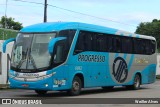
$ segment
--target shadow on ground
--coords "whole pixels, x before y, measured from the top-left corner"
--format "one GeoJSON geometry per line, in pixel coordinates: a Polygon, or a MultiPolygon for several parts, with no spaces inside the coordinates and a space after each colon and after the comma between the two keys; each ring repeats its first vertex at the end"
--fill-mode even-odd
{"type": "MultiPolygon", "coordinates": [[[[22,95],[22,94],[15,97],[33,97],[31,98],[37,97],[35,98],[40,97],[38,98],[50,97],[57,98],[57,97],[61,98],[66,97],[70,97],[66,91],[50,91],[46,94],[42,96],[43,95],[38,95],[33,91],[28,91],[30,92],[26,92],[25,95],[22,95]]],[[[83,89],[81,92],[80,96],[83,95],[97,94],[104,93],[114,93],[122,91],[132,91],[134,90],[127,89],[124,87],[116,87],[111,90],[104,90],[101,88],[93,88],[83,89]]],[[[145,90],[150,89],[149,87],[142,87],[138,90],[145,90]]],[[[134,91],[136,91],[135,89],[134,91]]]]}

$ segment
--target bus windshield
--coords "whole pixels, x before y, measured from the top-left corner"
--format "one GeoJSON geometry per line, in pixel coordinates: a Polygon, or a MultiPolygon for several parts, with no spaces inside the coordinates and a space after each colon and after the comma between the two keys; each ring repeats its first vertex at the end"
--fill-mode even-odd
{"type": "Polygon", "coordinates": [[[48,51],[48,45],[49,41],[53,38],[55,38],[56,34],[57,33],[49,33],[27,34],[19,33],[16,39],[16,42],[13,48],[12,56],[11,61],[11,67],[13,67],[17,69],[22,69],[35,70],[43,68],[49,67],[51,58],[51,56],[48,51]]]}

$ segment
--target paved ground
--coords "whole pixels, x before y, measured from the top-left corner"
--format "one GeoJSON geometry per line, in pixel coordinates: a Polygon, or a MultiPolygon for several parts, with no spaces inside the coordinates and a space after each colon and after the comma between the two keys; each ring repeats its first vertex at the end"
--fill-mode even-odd
{"type": "MultiPolygon", "coordinates": [[[[83,90],[81,94],[82,95],[76,96],[68,96],[66,92],[50,92],[48,93],[44,96],[43,97],[46,101],[53,101],[55,99],[59,98],[61,100],[60,98],[160,98],[160,81],[157,80],[154,84],[142,85],[140,90],[127,90],[123,87],[115,87],[113,90],[109,91],[104,91],[100,88],[88,89],[83,90]]],[[[6,90],[0,90],[0,98],[35,98],[42,98],[42,97],[42,96],[38,96],[34,91],[30,90],[24,90],[16,89],[18,90],[13,89],[10,89],[6,90]]],[[[79,106],[88,107],[89,105],[90,104],[76,105],[70,105],[68,104],[64,107],[72,107],[79,106]]],[[[117,104],[112,104],[109,106],[126,106],[128,105],[117,104]]],[[[105,106],[105,107],[109,105],[104,105],[98,104],[96,105],[90,105],[93,106],[98,107],[105,106]]],[[[59,105],[59,104],[56,106],[63,106],[65,105],[59,105]]],[[[160,106],[160,105],[154,105],[155,106],[153,107],[158,106],[156,107],[160,106]]],[[[142,107],[143,106],[147,106],[145,105],[140,105],[142,107]]],[[[153,105],[146,105],[148,106],[153,106],[153,105]]],[[[50,105],[48,105],[48,107],[52,106],[50,105]]],[[[132,105],[130,105],[128,106],[132,107],[132,105]]],[[[138,105],[136,105],[136,106],[140,106],[138,105]]],[[[4,104],[3,106],[5,106],[4,104]]],[[[40,107],[39,105],[38,107],[40,107]]]]}

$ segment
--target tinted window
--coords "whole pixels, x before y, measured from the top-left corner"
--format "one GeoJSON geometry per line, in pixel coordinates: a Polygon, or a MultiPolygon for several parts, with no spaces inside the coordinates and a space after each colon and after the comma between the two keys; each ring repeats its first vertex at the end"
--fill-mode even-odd
{"type": "Polygon", "coordinates": [[[93,32],[81,31],[80,32],[77,42],[75,50],[75,54],[80,53],[78,52],[88,51],[105,52],[123,53],[136,54],[144,54],[149,55],[155,53],[155,48],[156,44],[155,41],[151,40],[136,38],[132,37],[128,37],[116,35],[106,34],[93,32]]]}
{"type": "Polygon", "coordinates": [[[103,34],[92,32],[81,31],[78,38],[75,49],[75,54],[80,53],[78,52],[89,51],[93,51],[102,52],[106,52],[108,50],[107,45],[108,47],[107,42],[106,38],[107,38],[105,34],[103,34]]]}
{"type": "Polygon", "coordinates": [[[97,51],[102,52],[106,52],[107,50],[107,45],[106,40],[107,36],[104,34],[100,34],[96,33],[96,37],[97,37],[96,41],[97,43],[96,48],[97,46],[97,51]]]}
{"type": "Polygon", "coordinates": [[[64,62],[67,57],[69,50],[71,46],[71,44],[73,40],[74,36],[76,32],[76,30],[61,30],[58,35],[58,37],[66,37],[67,38],[65,42],[65,46],[61,46],[57,47],[57,48],[62,50],[63,48],[63,55],[62,55],[64,60],[64,62]]]}
{"type": "Polygon", "coordinates": [[[150,55],[155,53],[155,50],[156,46],[155,41],[146,39],[140,39],[134,38],[134,54],[141,54],[150,55]]]}
{"type": "Polygon", "coordinates": [[[132,53],[133,47],[133,45],[132,38],[127,37],[123,37],[122,40],[122,52],[125,53],[132,53]]]}
{"type": "Polygon", "coordinates": [[[80,32],[76,45],[75,52],[78,53],[84,51],[92,51],[92,35],[90,33],[86,32],[80,32]]]}

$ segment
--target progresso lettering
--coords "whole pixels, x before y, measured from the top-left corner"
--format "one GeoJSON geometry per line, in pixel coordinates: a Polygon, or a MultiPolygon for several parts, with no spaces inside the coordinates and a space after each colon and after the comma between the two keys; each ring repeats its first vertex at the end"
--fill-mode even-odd
{"type": "Polygon", "coordinates": [[[80,54],[79,56],[78,54],[78,61],[87,62],[105,62],[105,56],[99,55],[84,55],[80,54]]]}
{"type": "Polygon", "coordinates": [[[39,77],[39,74],[37,73],[16,73],[16,77],[39,77]]]}

